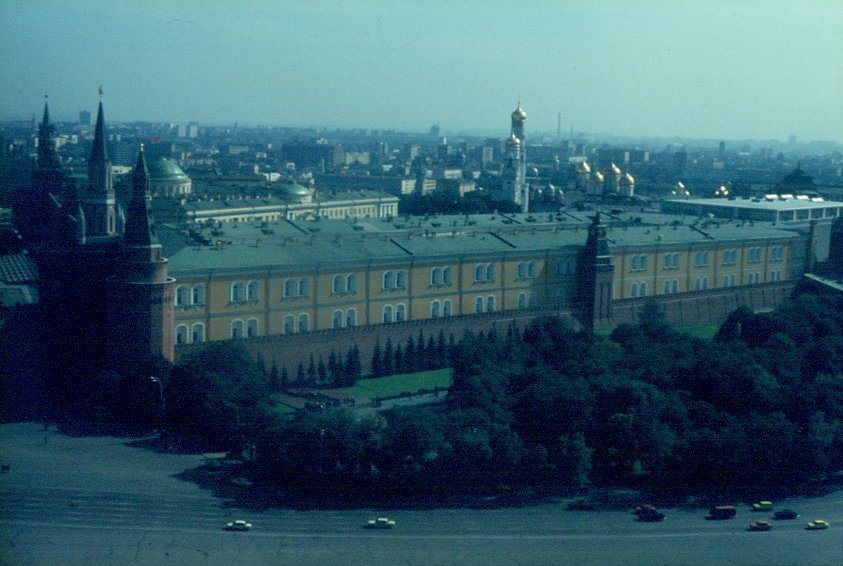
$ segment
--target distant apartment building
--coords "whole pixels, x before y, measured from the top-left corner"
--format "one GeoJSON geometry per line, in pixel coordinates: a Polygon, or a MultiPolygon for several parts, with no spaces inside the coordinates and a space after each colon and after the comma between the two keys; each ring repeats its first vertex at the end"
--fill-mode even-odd
{"type": "Polygon", "coordinates": [[[281,147],[281,156],[284,161],[295,163],[295,167],[298,169],[313,167],[319,169],[328,169],[344,163],[344,150],[341,145],[333,144],[320,140],[312,142],[292,142],[284,143],[281,147]]]}

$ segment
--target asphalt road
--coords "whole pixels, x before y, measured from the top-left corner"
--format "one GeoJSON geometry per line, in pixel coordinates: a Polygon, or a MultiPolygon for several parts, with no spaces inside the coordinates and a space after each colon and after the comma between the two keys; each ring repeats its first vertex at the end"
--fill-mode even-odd
{"type": "Polygon", "coordinates": [[[9,472],[0,475],[0,563],[12,565],[187,564],[419,564],[536,565],[547,564],[811,564],[822,565],[843,564],[843,491],[821,498],[777,502],[777,507],[790,506],[803,515],[795,521],[776,522],[771,532],[746,532],[748,521],[769,516],[740,508],[736,520],[705,521],[704,512],[668,510],[664,523],[637,523],[630,512],[570,512],[560,503],[517,508],[480,510],[461,509],[376,511],[367,509],[335,511],[243,510],[175,475],[203,464],[202,456],[161,454],[130,446],[128,438],[64,436],[32,424],[0,426],[0,461],[12,464],[9,472]],[[384,514],[398,522],[392,531],[372,531],[361,528],[367,519],[384,514]],[[224,523],[241,517],[254,523],[252,532],[223,532],[224,523]],[[831,530],[806,532],[805,521],[820,517],[832,522],[831,530]]]}

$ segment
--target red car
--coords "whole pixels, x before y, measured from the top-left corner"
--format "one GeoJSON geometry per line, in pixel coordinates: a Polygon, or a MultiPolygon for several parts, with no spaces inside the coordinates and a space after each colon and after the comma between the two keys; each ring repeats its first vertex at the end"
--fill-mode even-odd
{"type": "Polygon", "coordinates": [[[748,531],[767,531],[771,530],[772,526],[768,521],[764,520],[759,520],[753,522],[749,524],[748,531]]]}

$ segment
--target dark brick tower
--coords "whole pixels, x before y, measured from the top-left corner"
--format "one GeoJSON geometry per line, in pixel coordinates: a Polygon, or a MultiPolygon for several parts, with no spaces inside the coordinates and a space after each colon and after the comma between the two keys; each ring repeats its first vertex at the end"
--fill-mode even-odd
{"type": "Polygon", "coordinates": [[[149,185],[149,176],[142,145],[133,175],[132,197],[129,205],[121,251],[116,263],[113,276],[109,278],[107,345],[109,366],[119,372],[142,367],[152,358],[162,356],[171,362],[174,358],[174,341],[173,330],[174,308],[173,298],[175,280],[167,275],[167,259],[162,256],[162,247],[157,238],[151,212],[151,199],[149,185]]]}
{"type": "Polygon", "coordinates": [[[579,258],[578,275],[580,315],[581,323],[587,328],[594,328],[612,324],[612,305],[614,266],[608,246],[605,226],[600,223],[600,216],[599,211],[594,217],[588,231],[588,238],[579,258]]]}

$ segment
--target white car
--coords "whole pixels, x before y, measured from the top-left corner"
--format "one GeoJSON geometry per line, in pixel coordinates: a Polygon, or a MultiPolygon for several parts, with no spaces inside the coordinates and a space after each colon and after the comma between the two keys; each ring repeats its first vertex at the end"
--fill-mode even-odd
{"type": "Polygon", "coordinates": [[[389,519],[385,517],[379,517],[379,518],[368,520],[364,527],[372,529],[392,529],[395,525],[395,521],[389,519]]]}
{"type": "Polygon", "coordinates": [[[252,524],[244,520],[234,520],[236,521],[226,523],[225,530],[238,531],[247,531],[252,528],[252,524]]]}

